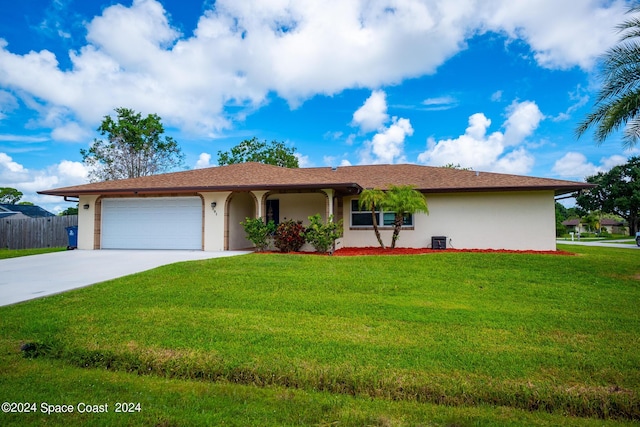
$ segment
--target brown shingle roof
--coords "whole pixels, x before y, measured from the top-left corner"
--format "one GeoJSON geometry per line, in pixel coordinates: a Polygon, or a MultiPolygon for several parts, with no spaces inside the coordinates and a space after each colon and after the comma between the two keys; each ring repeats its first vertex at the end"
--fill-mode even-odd
{"type": "Polygon", "coordinates": [[[309,168],[291,169],[257,163],[243,163],[232,165],[185,171],[123,180],[108,181],[55,189],[38,192],[42,194],[65,196],[77,196],[85,194],[130,193],[170,193],[205,191],[323,188],[333,188],[343,191],[356,193],[365,188],[376,188],[385,189],[392,185],[405,185],[409,184],[426,193],[447,192],[536,190],[553,190],[557,194],[565,194],[592,186],[581,182],[483,172],[479,172],[408,164],[353,166],[334,168],[309,168]]]}

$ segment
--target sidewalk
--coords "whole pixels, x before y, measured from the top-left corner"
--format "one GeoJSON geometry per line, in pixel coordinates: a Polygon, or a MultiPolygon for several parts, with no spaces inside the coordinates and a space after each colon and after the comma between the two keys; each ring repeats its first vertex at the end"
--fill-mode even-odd
{"type": "Polygon", "coordinates": [[[619,248],[630,249],[640,249],[635,243],[631,244],[619,243],[620,242],[629,241],[628,239],[624,240],[573,240],[575,241],[558,239],[556,241],[557,244],[575,245],[591,246],[602,247],[619,248]]]}

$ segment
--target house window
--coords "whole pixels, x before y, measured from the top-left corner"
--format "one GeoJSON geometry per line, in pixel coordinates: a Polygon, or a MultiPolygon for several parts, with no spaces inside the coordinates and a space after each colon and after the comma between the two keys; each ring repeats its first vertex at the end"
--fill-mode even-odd
{"type": "MultiPolygon", "coordinates": [[[[370,227],[373,225],[373,221],[371,211],[365,210],[361,210],[358,203],[358,200],[351,200],[351,227],[370,227]]],[[[380,211],[376,211],[375,214],[377,223],[380,224],[380,211]]]]}
{"type": "MultiPolygon", "coordinates": [[[[373,225],[372,212],[368,210],[361,210],[357,199],[351,201],[351,227],[372,227],[373,225]]],[[[395,212],[391,212],[380,210],[376,210],[375,213],[377,224],[382,227],[394,227],[395,212]]],[[[410,214],[403,214],[403,225],[408,227],[413,226],[413,216],[410,214]]]]}

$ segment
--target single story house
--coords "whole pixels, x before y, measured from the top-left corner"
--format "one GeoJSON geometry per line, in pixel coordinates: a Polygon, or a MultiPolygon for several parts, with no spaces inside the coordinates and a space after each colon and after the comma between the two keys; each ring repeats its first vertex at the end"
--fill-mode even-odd
{"type": "Polygon", "coordinates": [[[52,213],[47,211],[39,206],[31,205],[3,204],[0,204],[0,219],[23,219],[36,218],[51,217],[56,216],[52,213]]]}
{"type": "Polygon", "coordinates": [[[625,223],[622,221],[611,218],[603,218],[600,222],[601,229],[605,230],[611,234],[628,234],[628,230],[625,223]]]}
{"type": "MultiPolygon", "coordinates": [[[[624,222],[610,218],[604,218],[599,222],[600,229],[612,234],[627,234],[628,230],[624,222]]],[[[583,223],[581,219],[577,218],[562,221],[562,223],[569,232],[580,233],[594,232],[598,231],[591,228],[587,223],[583,223]]]]}
{"type": "MultiPolygon", "coordinates": [[[[592,186],[582,182],[404,164],[291,169],[257,163],[245,163],[121,180],[107,181],[41,191],[40,194],[63,196],[69,201],[79,201],[79,249],[181,249],[215,251],[251,248],[240,223],[248,217],[272,219],[277,223],[289,219],[307,221],[307,217],[318,213],[326,220],[330,216],[344,221],[344,234],[337,247],[357,247],[378,246],[371,225],[371,213],[358,210],[358,195],[367,188],[387,189],[390,185],[412,185],[426,196],[430,214],[417,214],[407,217],[397,247],[430,247],[434,236],[444,237],[447,247],[460,248],[531,250],[555,250],[555,196],[571,193],[592,186]]],[[[390,244],[392,230],[389,212],[377,212],[383,240],[390,244]]]]}
{"type": "Polygon", "coordinates": [[[580,233],[584,233],[588,232],[588,228],[587,224],[583,223],[582,223],[580,218],[572,218],[574,219],[569,219],[562,222],[562,226],[563,225],[567,228],[568,232],[580,233]]]}

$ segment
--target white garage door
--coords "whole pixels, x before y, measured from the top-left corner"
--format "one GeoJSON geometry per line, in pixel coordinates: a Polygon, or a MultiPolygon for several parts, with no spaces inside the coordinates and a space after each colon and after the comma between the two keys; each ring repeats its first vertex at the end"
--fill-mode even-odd
{"type": "Polygon", "coordinates": [[[202,249],[202,200],[198,197],[165,197],[163,198],[124,198],[102,199],[102,208],[101,247],[105,249],[191,249],[198,250],[202,249]]]}

